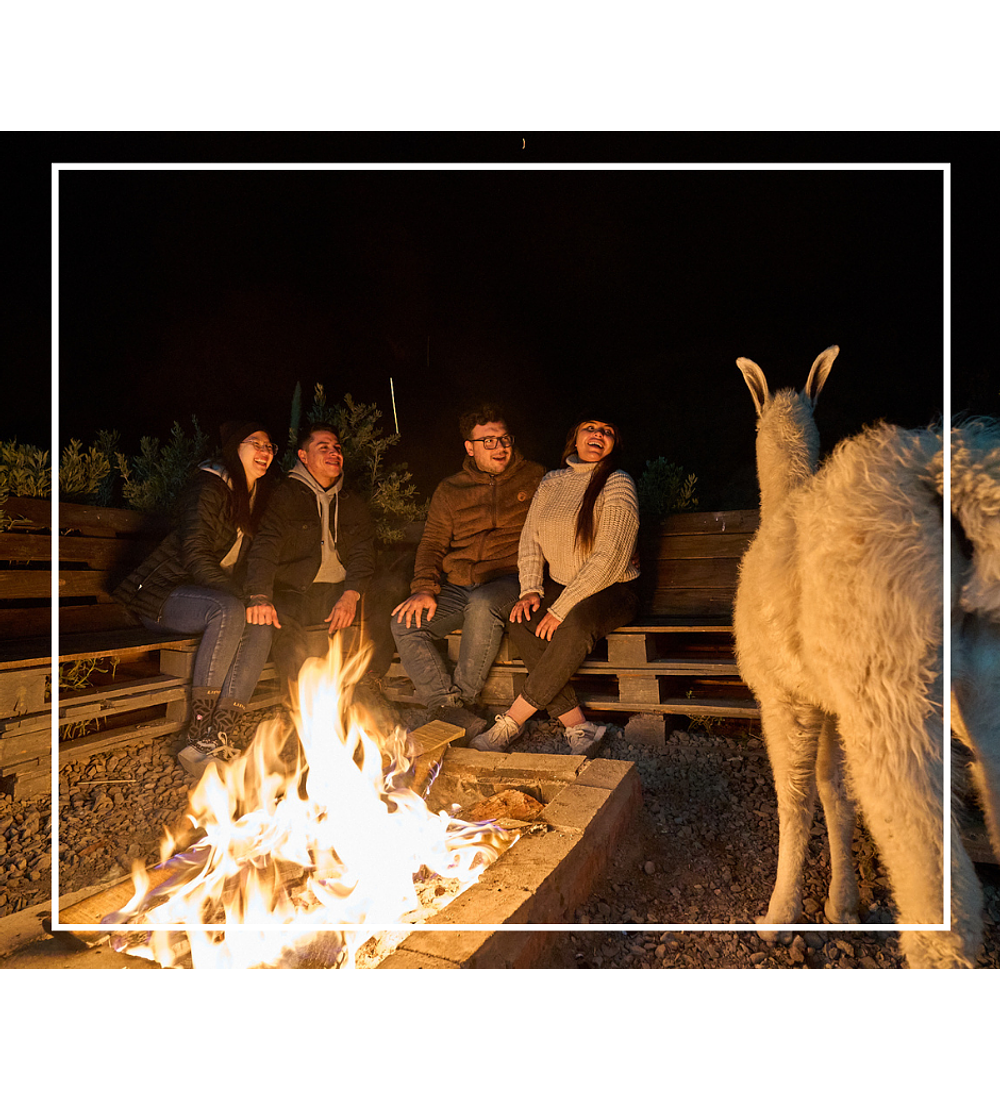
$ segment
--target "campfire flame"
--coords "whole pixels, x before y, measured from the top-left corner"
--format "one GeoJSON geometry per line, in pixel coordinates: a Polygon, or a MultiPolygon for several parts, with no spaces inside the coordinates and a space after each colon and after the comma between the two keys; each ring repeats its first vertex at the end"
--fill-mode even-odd
{"type": "Polygon", "coordinates": [[[398,727],[386,735],[352,696],[367,659],[365,655],[344,658],[339,641],[332,641],[327,657],[306,661],[297,684],[298,706],[293,718],[299,746],[290,753],[287,728],[279,719],[261,723],[248,750],[235,761],[209,764],[190,796],[188,817],[194,830],[205,834],[187,849],[177,851],[183,841],[168,834],[161,847],[161,866],[173,873],[156,887],[140,862],[133,867],[134,898],[121,910],[104,918],[104,923],[180,926],[137,934],[120,934],[112,939],[116,948],[151,958],[165,966],[189,964],[195,967],[234,968],[300,966],[353,967],[357,949],[372,933],[345,929],[349,925],[396,925],[419,906],[416,882],[428,876],[459,880],[460,890],[469,887],[512,841],[501,827],[457,821],[445,812],[432,813],[421,796],[406,784],[412,761],[406,732],[398,727]]]}

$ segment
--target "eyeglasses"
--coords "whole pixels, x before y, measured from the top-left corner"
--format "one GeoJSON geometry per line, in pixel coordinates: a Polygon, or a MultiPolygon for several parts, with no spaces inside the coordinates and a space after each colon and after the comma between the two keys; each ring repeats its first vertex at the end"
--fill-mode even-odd
{"type": "Polygon", "coordinates": [[[272,456],[276,454],[277,450],[276,446],[270,443],[263,443],[251,438],[243,441],[243,444],[248,444],[253,446],[258,451],[264,451],[269,452],[272,456]]]}
{"type": "Polygon", "coordinates": [[[490,451],[496,448],[498,444],[506,449],[511,447],[515,437],[509,433],[502,436],[488,436],[481,439],[469,439],[468,442],[477,443],[481,443],[486,450],[490,451]]]}

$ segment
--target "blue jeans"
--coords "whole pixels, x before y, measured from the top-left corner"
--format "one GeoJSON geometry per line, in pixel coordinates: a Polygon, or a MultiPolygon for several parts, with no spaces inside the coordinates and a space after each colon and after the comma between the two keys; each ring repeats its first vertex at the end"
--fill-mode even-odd
{"type": "Polygon", "coordinates": [[[479,585],[459,586],[442,581],[434,616],[429,622],[423,614],[423,625],[408,627],[392,618],[391,629],[403,667],[414,686],[418,700],[430,707],[459,705],[463,703],[474,703],[480,694],[500,645],[510,612],[519,595],[519,578],[513,573],[479,585]],[[452,677],[435,643],[459,627],[461,631],[459,658],[452,677]]]}
{"type": "Polygon", "coordinates": [[[242,601],[223,591],[184,584],[173,590],[165,601],[158,622],[143,616],[142,620],[149,628],[202,635],[194,663],[193,684],[196,688],[220,689],[220,698],[246,704],[252,696],[269,653],[273,627],[247,624],[245,607],[242,601]]]}

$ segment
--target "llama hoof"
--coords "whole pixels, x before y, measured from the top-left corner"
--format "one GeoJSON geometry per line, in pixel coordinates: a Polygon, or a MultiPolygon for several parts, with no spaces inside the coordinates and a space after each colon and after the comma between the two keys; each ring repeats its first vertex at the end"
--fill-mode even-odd
{"type": "Polygon", "coordinates": [[[829,897],[824,904],[824,914],[827,922],[834,925],[841,924],[852,924],[859,923],[859,902],[835,904],[829,897]]]}
{"type": "MultiPolygon", "coordinates": [[[[771,944],[778,944],[786,946],[790,945],[795,935],[794,931],[786,929],[775,930],[769,929],[758,929],[757,933],[759,937],[764,943],[771,944]]],[[[762,924],[779,923],[775,920],[766,915],[756,919],[756,924],[762,924]]]]}

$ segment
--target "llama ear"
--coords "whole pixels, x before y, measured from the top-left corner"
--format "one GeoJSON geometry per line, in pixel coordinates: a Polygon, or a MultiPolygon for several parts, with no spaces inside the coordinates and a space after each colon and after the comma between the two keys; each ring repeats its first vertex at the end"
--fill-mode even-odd
{"type": "Polygon", "coordinates": [[[833,345],[823,351],[815,360],[811,368],[803,393],[814,408],[834,361],[839,353],[839,346],[833,345]]]}
{"type": "Polygon", "coordinates": [[[754,362],[746,358],[741,357],[736,360],[737,365],[741,371],[752,396],[759,416],[762,412],[764,406],[769,397],[769,391],[767,381],[761,368],[754,362]]]}

